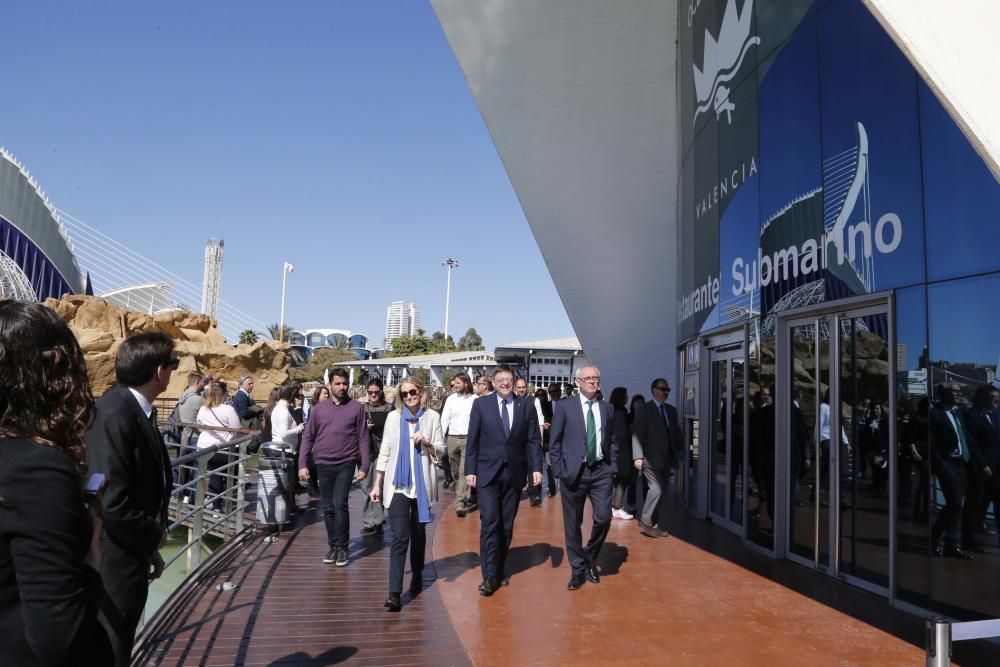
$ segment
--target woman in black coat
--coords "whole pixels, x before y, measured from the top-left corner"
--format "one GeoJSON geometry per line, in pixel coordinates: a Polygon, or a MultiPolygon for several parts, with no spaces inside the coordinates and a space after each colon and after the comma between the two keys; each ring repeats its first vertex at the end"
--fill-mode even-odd
{"type": "Polygon", "coordinates": [[[91,499],[92,511],[85,506],[86,452],[83,436],[94,415],[94,400],[90,392],[83,354],[70,329],[54,312],[41,305],[8,301],[0,303],[0,518],[0,663],[7,665],[107,665],[114,661],[107,634],[98,621],[98,608],[101,597],[99,500],[91,499]]]}
{"type": "Polygon", "coordinates": [[[632,458],[632,446],[631,427],[627,405],[628,401],[627,391],[625,387],[616,387],[611,393],[609,401],[613,409],[612,422],[614,439],[618,444],[618,472],[615,476],[612,503],[612,517],[626,520],[635,518],[624,509],[626,490],[633,481],[635,470],[632,458]]]}

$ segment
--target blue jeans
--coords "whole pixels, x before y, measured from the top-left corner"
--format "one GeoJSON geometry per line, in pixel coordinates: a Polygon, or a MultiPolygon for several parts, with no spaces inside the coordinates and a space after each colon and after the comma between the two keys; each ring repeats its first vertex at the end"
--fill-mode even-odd
{"type": "Polygon", "coordinates": [[[348,548],[350,530],[348,500],[356,466],[355,460],[336,465],[322,464],[317,464],[318,478],[321,506],[330,548],[348,548]]]}

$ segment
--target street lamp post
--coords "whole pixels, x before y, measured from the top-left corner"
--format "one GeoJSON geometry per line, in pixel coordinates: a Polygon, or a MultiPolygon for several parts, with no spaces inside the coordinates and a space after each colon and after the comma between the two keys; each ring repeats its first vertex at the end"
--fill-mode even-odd
{"type": "Polygon", "coordinates": [[[447,342],[448,335],[449,319],[450,297],[450,290],[452,271],[459,266],[459,262],[453,258],[449,258],[441,265],[447,267],[448,272],[447,279],[446,302],[444,329],[444,338],[447,342]]]}
{"type": "Polygon", "coordinates": [[[282,279],[282,283],[281,302],[279,328],[279,342],[283,342],[285,305],[286,283],[287,275],[295,270],[294,269],[293,265],[287,262],[283,262],[282,279]]]}

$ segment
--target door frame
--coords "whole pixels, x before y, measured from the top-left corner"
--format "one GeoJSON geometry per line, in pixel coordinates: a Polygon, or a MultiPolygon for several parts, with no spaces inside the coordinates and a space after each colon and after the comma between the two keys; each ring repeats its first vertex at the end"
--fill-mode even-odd
{"type": "MultiPolygon", "coordinates": [[[[831,576],[894,601],[896,593],[896,575],[897,456],[889,456],[888,476],[889,508],[888,588],[844,573],[840,571],[840,512],[831,510],[840,506],[840,472],[839,447],[830,447],[829,504],[829,564],[824,568],[818,564],[819,550],[817,544],[812,562],[791,552],[789,546],[792,510],[788,505],[790,478],[788,444],[790,440],[790,400],[776,400],[776,450],[775,517],[781,517],[782,530],[775,530],[775,553],[782,557],[826,573],[831,576]]],[[[830,395],[839,399],[841,353],[839,341],[840,322],[846,319],[884,312],[887,316],[889,361],[888,421],[890,443],[896,443],[896,345],[894,292],[888,291],[830,302],[826,302],[780,314],[776,319],[775,383],[777,396],[788,397],[790,393],[789,344],[789,331],[792,326],[812,323],[817,325],[820,318],[831,317],[831,329],[837,332],[837,344],[829,346],[830,395]]],[[[831,434],[841,434],[841,420],[838,400],[836,410],[831,400],[831,434]]],[[[817,353],[817,383],[820,376],[820,359],[817,353]]],[[[822,528],[818,527],[816,542],[822,528]]]]}
{"type": "Polygon", "coordinates": [[[746,323],[737,327],[717,330],[702,335],[701,339],[704,355],[700,364],[698,384],[702,388],[697,398],[699,405],[700,456],[697,474],[700,491],[698,495],[698,517],[706,518],[743,538],[746,537],[747,486],[745,482],[746,458],[746,430],[747,426],[746,405],[744,405],[744,441],[738,445],[743,449],[744,465],[741,473],[745,478],[741,487],[743,513],[742,524],[729,520],[729,501],[727,492],[727,514],[725,519],[711,512],[711,485],[713,481],[714,433],[714,424],[709,424],[712,414],[712,395],[714,391],[712,380],[712,363],[714,354],[724,354],[730,359],[735,357],[743,360],[744,403],[746,399],[748,376],[747,350],[748,346],[746,323]],[[706,459],[705,451],[713,452],[706,459]]]}

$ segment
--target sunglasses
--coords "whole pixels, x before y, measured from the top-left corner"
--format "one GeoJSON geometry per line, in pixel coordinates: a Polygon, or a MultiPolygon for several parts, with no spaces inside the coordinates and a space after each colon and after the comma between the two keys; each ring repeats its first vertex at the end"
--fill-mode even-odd
{"type": "Polygon", "coordinates": [[[419,390],[415,389],[403,391],[399,392],[402,397],[406,398],[419,396],[420,394],[419,390]]]}
{"type": "Polygon", "coordinates": [[[654,389],[665,392],[669,392],[671,388],[660,386],[655,386],[654,389]]]}
{"type": "Polygon", "coordinates": [[[369,395],[378,395],[381,393],[380,390],[370,390],[366,393],[369,395]]]}

